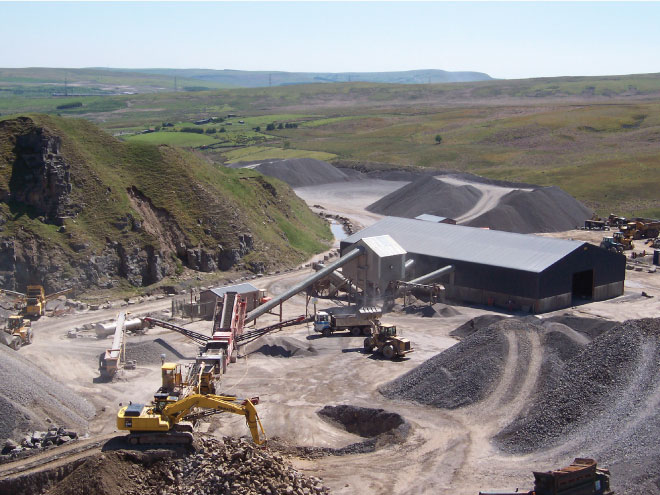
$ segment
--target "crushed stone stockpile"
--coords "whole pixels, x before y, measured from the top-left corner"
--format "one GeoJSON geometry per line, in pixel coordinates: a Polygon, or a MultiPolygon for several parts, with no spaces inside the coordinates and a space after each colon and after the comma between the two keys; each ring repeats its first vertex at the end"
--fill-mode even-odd
{"type": "Polygon", "coordinates": [[[2,382],[0,389],[0,442],[9,439],[20,440],[26,432],[36,430],[46,431],[54,424],[62,425],[80,432],[87,431],[88,420],[94,416],[96,410],[89,402],[69,388],[55,381],[24,358],[19,353],[5,346],[0,346],[0,375],[2,382]]]}
{"type": "Polygon", "coordinates": [[[479,188],[481,184],[487,185],[491,195],[493,186],[512,187],[512,183],[493,181],[480,181],[474,180],[468,184],[457,184],[427,176],[422,176],[413,182],[393,192],[368,206],[366,210],[383,215],[412,218],[425,213],[457,219],[461,225],[477,227],[487,227],[491,229],[518,233],[555,232],[569,230],[581,225],[592,213],[587,207],[559,188],[530,186],[525,189],[516,189],[508,192],[504,189],[500,199],[496,193],[492,202],[486,201],[483,213],[476,212],[474,218],[471,211],[480,201],[484,193],[479,188]],[[469,212],[467,221],[460,222],[460,217],[469,212]]]}
{"type": "Polygon", "coordinates": [[[379,389],[384,396],[393,399],[405,399],[428,405],[444,408],[453,409],[469,405],[484,399],[497,382],[503,371],[508,351],[508,340],[501,329],[488,330],[495,327],[490,327],[472,335],[443,352],[431,358],[417,367],[379,389]]]}
{"type": "Polygon", "coordinates": [[[451,331],[449,335],[461,339],[468,337],[474,333],[486,328],[495,323],[507,318],[506,316],[493,314],[484,315],[478,316],[468,321],[462,325],[451,331]]]}
{"type": "Polygon", "coordinates": [[[531,191],[515,190],[505,195],[495,207],[465,224],[474,227],[488,227],[492,229],[518,233],[557,232],[570,230],[583,225],[585,219],[591,218],[592,212],[581,203],[560,188],[554,187],[543,187],[531,191]]]}
{"type": "Polygon", "coordinates": [[[398,189],[368,206],[366,210],[383,215],[413,218],[423,213],[451,218],[455,218],[469,211],[477,202],[481,198],[482,194],[477,188],[471,185],[455,185],[424,175],[409,184],[398,189]]]}
{"type": "Polygon", "coordinates": [[[265,175],[273,177],[289,184],[292,188],[319,185],[328,183],[350,181],[351,177],[327,162],[309,158],[298,158],[294,159],[271,160],[249,164],[241,163],[231,164],[230,167],[235,168],[251,168],[265,175]]]}
{"type": "Polygon", "coordinates": [[[86,495],[92,493],[96,495],[202,495],[210,494],[243,495],[282,494],[305,495],[324,494],[329,492],[318,478],[305,476],[292,468],[281,456],[257,447],[245,440],[225,438],[223,442],[213,439],[204,439],[196,453],[176,458],[173,451],[122,451],[108,452],[92,457],[49,490],[49,495],[86,495]]]}
{"type": "Polygon", "coordinates": [[[660,452],[657,447],[660,442],[660,417],[657,413],[660,400],[660,319],[628,320],[603,332],[567,361],[562,369],[556,371],[554,379],[541,383],[531,401],[535,406],[523,412],[495,438],[496,444],[508,453],[527,453],[550,448],[590,455],[612,470],[613,486],[618,494],[660,494],[660,452]]]}
{"type": "Polygon", "coordinates": [[[389,398],[402,398],[449,409],[465,406],[487,399],[497,399],[498,403],[525,404],[516,417],[493,437],[494,444],[508,454],[523,455],[539,452],[557,457],[591,457],[611,469],[614,491],[623,494],[660,494],[660,414],[660,319],[629,320],[623,323],[561,315],[545,319],[533,317],[503,319],[487,325],[488,319],[481,318],[456,329],[453,334],[464,337],[461,342],[380,389],[389,398]],[[537,334],[541,355],[540,367],[534,370],[530,367],[526,341],[537,334]],[[531,389],[520,387],[520,380],[534,383],[531,389]],[[506,375],[512,383],[503,382],[506,375]],[[502,373],[506,368],[514,373],[502,373]]]}
{"type": "Polygon", "coordinates": [[[314,347],[307,342],[292,337],[276,336],[265,336],[247,345],[246,350],[247,354],[261,354],[273,357],[282,357],[286,358],[293,357],[303,357],[316,355],[318,352],[314,347]]]}
{"type": "Polygon", "coordinates": [[[165,354],[165,361],[173,361],[179,359],[186,359],[186,357],[164,340],[159,338],[152,341],[138,342],[130,342],[126,344],[126,360],[136,360],[137,365],[157,365],[161,364],[161,355],[165,354]]]}

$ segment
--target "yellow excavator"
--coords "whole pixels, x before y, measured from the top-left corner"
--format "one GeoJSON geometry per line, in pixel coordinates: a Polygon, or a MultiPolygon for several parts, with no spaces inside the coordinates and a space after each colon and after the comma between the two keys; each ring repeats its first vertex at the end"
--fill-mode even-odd
{"type": "Polygon", "coordinates": [[[131,431],[126,440],[132,445],[145,444],[188,445],[192,444],[193,440],[192,430],[194,421],[202,417],[218,412],[225,412],[245,416],[247,425],[250,430],[254,444],[261,445],[265,443],[265,432],[254,407],[258,402],[258,398],[246,399],[240,402],[235,396],[225,396],[192,394],[180,399],[176,396],[170,396],[166,394],[156,394],[154,402],[149,405],[131,404],[120,409],[117,416],[117,429],[131,431]],[[207,410],[196,413],[192,411],[197,408],[207,410]]]}

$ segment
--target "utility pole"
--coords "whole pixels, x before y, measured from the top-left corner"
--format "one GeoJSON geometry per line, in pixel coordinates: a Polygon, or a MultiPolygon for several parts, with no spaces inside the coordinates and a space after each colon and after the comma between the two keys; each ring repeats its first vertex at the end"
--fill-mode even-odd
{"type": "Polygon", "coordinates": [[[65,71],[65,96],[68,96],[67,79],[67,74],[65,71]]]}
{"type": "Polygon", "coordinates": [[[272,74],[269,73],[269,87],[273,86],[272,85],[272,74]]]}
{"type": "Polygon", "coordinates": [[[174,80],[174,92],[177,92],[177,78],[175,75],[174,80]]]}

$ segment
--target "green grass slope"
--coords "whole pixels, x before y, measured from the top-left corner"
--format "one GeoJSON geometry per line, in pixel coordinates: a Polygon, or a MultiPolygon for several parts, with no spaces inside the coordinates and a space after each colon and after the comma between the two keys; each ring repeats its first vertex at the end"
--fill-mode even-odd
{"type": "MultiPolygon", "coordinates": [[[[285,184],[249,170],[233,170],[215,166],[191,153],[172,147],[139,142],[122,142],[105,133],[89,121],[40,115],[0,121],[0,242],[28,265],[40,262],[45,266],[26,266],[32,278],[43,278],[50,269],[62,276],[90,286],[117,276],[127,278],[135,285],[175,273],[185,266],[206,271],[221,265],[242,265],[257,270],[301,261],[312,253],[322,251],[331,237],[329,229],[285,184]],[[15,178],[26,173],[25,137],[36,135],[60,140],[59,155],[68,168],[70,183],[69,203],[79,210],[75,216],[63,219],[64,228],[31,205],[14,200],[21,183],[15,178]],[[96,257],[103,260],[93,267],[98,272],[116,267],[118,273],[101,274],[90,280],[84,272],[96,257]],[[159,270],[159,276],[144,275],[146,270],[159,270]],[[54,261],[44,261],[48,255],[54,261]]],[[[0,272],[9,272],[7,265],[0,262],[0,272]]]]}

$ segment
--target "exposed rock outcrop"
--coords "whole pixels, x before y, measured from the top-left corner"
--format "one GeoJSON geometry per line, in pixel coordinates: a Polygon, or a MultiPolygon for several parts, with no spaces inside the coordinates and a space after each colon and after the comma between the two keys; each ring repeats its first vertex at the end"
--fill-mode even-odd
{"type": "Polygon", "coordinates": [[[74,216],[81,210],[80,206],[72,203],[70,195],[72,188],[70,177],[70,166],[60,154],[61,139],[57,136],[50,135],[44,128],[34,127],[28,132],[16,137],[14,152],[15,157],[10,182],[10,191],[9,200],[32,208],[37,216],[43,216],[47,222],[62,224],[63,218],[74,216]]]}

